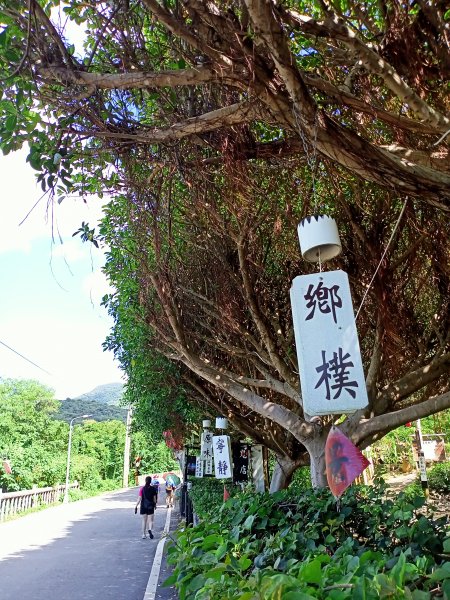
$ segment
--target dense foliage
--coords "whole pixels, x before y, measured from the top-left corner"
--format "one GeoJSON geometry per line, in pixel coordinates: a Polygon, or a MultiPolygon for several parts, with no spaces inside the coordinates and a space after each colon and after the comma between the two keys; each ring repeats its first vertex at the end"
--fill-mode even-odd
{"type": "MultiPolygon", "coordinates": [[[[399,470],[403,467],[411,468],[414,466],[413,453],[413,441],[416,434],[417,423],[409,423],[408,426],[402,426],[390,432],[382,439],[376,442],[371,448],[371,457],[376,468],[378,467],[382,470],[388,467],[394,470],[399,470]]],[[[450,439],[448,439],[448,433],[450,430],[450,411],[446,410],[421,420],[422,435],[433,434],[429,439],[434,439],[435,435],[440,433],[446,443],[446,450],[447,456],[450,456],[450,439]]]]}
{"type": "Polygon", "coordinates": [[[61,402],[60,407],[57,413],[55,413],[55,419],[69,422],[74,417],[80,414],[90,414],[94,420],[98,421],[115,420],[126,421],[127,411],[123,408],[95,401],[96,400],[87,400],[66,398],[68,399],[61,402]]]}
{"type": "Polygon", "coordinates": [[[147,426],[136,431],[132,435],[132,457],[139,456],[141,459],[141,465],[139,469],[139,474],[144,475],[174,470],[178,471],[180,467],[172,452],[157,433],[151,431],[152,428],[151,423],[147,422],[147,426]]]}
{"type": "MultiPolygon", "coordinates": [[[[44,487],[65,483],[69,427],[66,422],[55,419],[59,406],[59,401],[55,400],[53,391],[35,381],[17,380],[7,380],[0,383],[0,457],[10,460],[12,473],[7,475],[0,462],[0,487],[4,492],[31,489],[33,485],[44,487]]],[[[83,422],[79,420],[74,421],[71,454],[70,481],[79,481],[82,494],[91,494],[103,490],[122,487],[125,434],[125,425],[122,421],[112,420],[100,422],[91,419],[83,422]]],[[[150,472],[170,470],[179,467],[161,438],[150,438],[146,434],[137,432],[132,437],[131,454],[143,456],[143,467],[150,472]]],[[[130,472],[130,484],[134,486],[134,472],[130,472]]]]}
{"type": "Polygon", "coordinates": [[[445,496],[450,497],[450,461],[445,463],[437,464],[427,471],[428,482],[429,486],[432,492],[437,492],[445,496]]]}
{"type": "Polygon", "coordinates": [[[366,298],[358,323],[370,402],[367,410],[348,416],[340,428],[362,448],[397,426],[450,407],[449,366],[450,287],[448,225],[450,171],[448,145],[449,12],[443,0],[428,3],[368,2],[362,10],[359,2],[257,2],[253,0],[168,2],[137,0],[121,3],[48,0],[0,3],[1,148],[5,154],[29,142],[29,162],[49,199],[67,202],[69,195],[112,195],[99,236],[91,224],[83,223],[78,233],[96,246],[103,241],[110,247],[106,271],[117,292],[104,300],[117,324],[108,342],[129,374],[129,399],[140,423],[157,414],[159,431],[168,423],[180,430],[202,411],[225,412],[236,428],[278,454],[274,488],[287,484],[295,469],[310,462],[315,485],[323,485],[323,446],[334,418],[310,421],[303,415],[288,289],[293,276],[313,270],[300,262],[295,231],[298,220],[319,211],[338,219],[344,254],[330,266],[348,272],[356,305],[366,298]],[[84,31],[83,39],[71,42],[66,20],[84,31]]]}
{"type": "Polygon", "coordinates": [[[214,477],[210,477],[196,478],[189,478],[193,488],[189,491],[189,496],[192,501],[194,511],[201,520],[203,518],[208,519],[209,515],[217,512],[222,506],[224,499],[224,494],[225,488],[230,497],[235,496],[241,491],[239,487],[234,485],[230,481],[226,482],[219,480],[214,477]]]}
{"type": "Polygon", "coordinates": [[[63,482],[65,477],[65,458],[67,451],[68,426],[64,423],[53,420],[52,416],[59,406],[54,397],[53,391],[35,381],[4,380],[0,384],[0,455],[10,460],[13,470],[11,475],[7,475],[2,468],[0,472],[0,485],[4,491],[13,491],[23,489],[30,489],[32,485],[45,486],[63,482]]]}
{"type": "Polygon", "coordinates": [[[270,496],[251,493],[227,501],[219,511],[211,511],[199,525],[180,530],[169,549],[169,559],[175,571],[165,584],[176,584],[181,599],[200,600],[271,600],[278,598],[285,600],[308,600],[314,598],[338,600],[349,598],[373,600],[384,597],[424,600],[434,597],[448,597],[450,590],[450,539],[447,519],[432,519],[424,508],[424,497],[406,498],[402,493],[395,499],[386,499],[383,488],[365,488],[353,487],[343,497],[339,511],[329,492],[306,491],[300,494],[290,490],[279,492],[270,496]]]}

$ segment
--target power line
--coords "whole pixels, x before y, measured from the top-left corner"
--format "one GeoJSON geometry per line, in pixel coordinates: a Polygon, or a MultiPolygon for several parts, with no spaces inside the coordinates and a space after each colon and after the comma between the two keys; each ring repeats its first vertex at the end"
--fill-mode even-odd
{"type": "Polygon", "coordinates": [[[52,376],[52,373],[48,372],[48,371],[37,364],[20,353],[12,348],[4,342],[0,340],[0,344],[4,346],[11,351],[26,361],[39,369],[47,374],[52,376]]]}

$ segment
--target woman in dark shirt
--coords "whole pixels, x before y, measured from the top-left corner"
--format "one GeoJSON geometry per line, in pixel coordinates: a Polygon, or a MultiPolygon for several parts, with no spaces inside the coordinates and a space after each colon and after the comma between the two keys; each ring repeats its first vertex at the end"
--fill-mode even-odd
{"type": "Polygon", "coordinates": [[[135,513],[136,515],[138,506],[140,506],[140,513],[143,517],[142,522],[142,538],[147,539],[147,531],[150,538],[153,540],[154,536],[152,532],[154,519],[154,511],[156,507],[157,499],[157,491],[151,484],[151,477],[147,476],[145,480],[145,485],[140,489],[135,509],[135,513]]]}

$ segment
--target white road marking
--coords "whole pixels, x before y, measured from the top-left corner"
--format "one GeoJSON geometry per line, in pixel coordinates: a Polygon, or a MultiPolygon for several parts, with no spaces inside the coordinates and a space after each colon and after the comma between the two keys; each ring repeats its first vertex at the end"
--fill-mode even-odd
{"type": "MultiPolygon", "coordinates": [[[[166,536],[163,536],[158,543],[152,567],[147,586],[143,600],[155,600],[160,571],[161,569],[162,560],[166,536]]],[[[163,534],[168,534],[170,530],[170,524],[172,508],[168,508],[167,512],[165,525],[163,530],[163,534]]]]}

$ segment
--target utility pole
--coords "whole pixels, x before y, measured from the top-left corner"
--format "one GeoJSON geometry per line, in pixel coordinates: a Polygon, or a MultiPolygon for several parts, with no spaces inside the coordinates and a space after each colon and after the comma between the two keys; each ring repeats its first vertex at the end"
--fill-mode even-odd
{"type": "Polygon", "coordinates": [[[418,463],[422,488],[424,492],[425,497],[429,497],[429,491],[427,475],[426,466],[426,462],[423,447],[423,440],[421,426],[421,422],[419,418],[416,423],[416,441],[418,448],[418,463]]]}
{"type": "Polygon", "coordinates": [[[129,473],[130,459],[131,437],[131,430],[132,408],[128,406],[127,415],[126,425],[125,444],[124,453],[123,476],[123,488],[127,488],[129,485],[129,473]]]}

